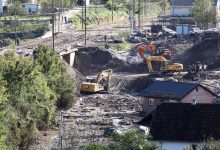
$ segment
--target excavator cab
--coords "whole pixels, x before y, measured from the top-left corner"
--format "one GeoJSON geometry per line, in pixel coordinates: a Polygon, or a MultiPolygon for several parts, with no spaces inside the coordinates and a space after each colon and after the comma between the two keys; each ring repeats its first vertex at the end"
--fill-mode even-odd
{"type": "Polygon", "coordinates": [[[94,93],[102,91],[108,91],[109,87],[109,83],[111,79],[112,73],[113,73],[112,69],[108,69],[110,70],[105,70],[99,73],[96,78],[87,78],[87,81],[86,82],[82,82],[80,86],[80,92],[94,93]]]}

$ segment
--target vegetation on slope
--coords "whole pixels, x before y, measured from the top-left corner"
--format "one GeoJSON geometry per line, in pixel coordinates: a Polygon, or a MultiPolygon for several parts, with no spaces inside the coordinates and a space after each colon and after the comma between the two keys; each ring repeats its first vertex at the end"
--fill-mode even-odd
{"type": "Polygon", "coordinates": [[[30,144],[39,136],[39,130],[45,130],[55,124],[55,111],[58,106],[64,108],[68,107],[74,99],[73,93],[74,89],[74,85],[64,68],[64,65],[58,56],[54,54],[51,50],[46,47],[42,46],[36,53],[34,60],[31,58],[18,56],[13,52],[1,57],[0,60],[1,64],[0,71],[0,110],[0,149],[27,149],[30,144]],[[45,62],[40,61],[43,57],[45,62]]]}

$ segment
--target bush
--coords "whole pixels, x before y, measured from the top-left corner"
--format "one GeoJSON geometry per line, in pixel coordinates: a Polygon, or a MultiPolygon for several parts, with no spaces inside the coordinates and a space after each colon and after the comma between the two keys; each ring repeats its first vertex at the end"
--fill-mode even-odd
{"type": "Polygon", "coordinates": [[[13,16],[15,14],[19,16],[24,16],[28,15],[28,14],[25,8],[22,7],[20,3],[15,4],[17,5],[13,5],[9,6],[8,11],[8,15],[12,15],[13,16]]]}
{"type": "Polygon", "coordinates": [[[142,133],[141,133],[137,130],[131,130],[126,133],[122,135],[116,133],[112,134],[113,144],[111,144],[108,146],[92,144],[81,148],[83,149],[81,150],[159,150],[159,148],[156,144],[149,142],[144,141],[148,138],[142,133]]]}
{"type": "Polygon", "coordinates": [[[46,129],[50,126],[54,119],[55,111],[55,107],[56,97],[54,92],[47,86],[47,82],[46,78],[40,71],[40,66],[34,62],[31,58],[18,57],[15,53],[10,53],[0,58],[0,63],[5,66],[0,67],[0,74],[2,78],[5,83],[5,87],[7,95],[7,100],[4,104],[4,109],[0,109],[0,115],[3,114],[2,120],[0,125],[0,129],[2,125],[5,129],[6,133],[0,133],[1,140],[5,138],[5,143],[12,149],[27,149],[32,142],[37,139],[39,129],[46,129]]]}
{"type": "Polygon", "coordinates": [[[124,43],[117,43],[106,45],[106,46],[114,51],[126,51],[131,49],[132,45],[133,44],[131,44],[126,41],[122,42],[124,43]]]}
{"type": "Polygon", "coordinates": [[[66,71],[65,65],[64,63],[57,54],[55,54],[52,50],[45,46],[40,46],[38,50],[35,52],[35,56],[34,57],[36,62],[42,66],[42,70],[41,71],[43,72],[47,79],[48,86],[56,93],[57,99],[57,107],[60,109],[65,109],[71,106],[74,101],[75,96],[74,94],[75,90],[75,86],[74,82],[71,78],[66,71]]]}

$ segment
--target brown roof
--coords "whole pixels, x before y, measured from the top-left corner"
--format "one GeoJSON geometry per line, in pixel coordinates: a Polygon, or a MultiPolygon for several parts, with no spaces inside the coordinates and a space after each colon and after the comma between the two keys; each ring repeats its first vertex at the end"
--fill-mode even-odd
{"type": "Polygon", "coordinates": [[[151,126],[150,132],[155,140],[172,141],[202,141],[206,139],[211,137],[218,140],[220,139],[220,104],[195,104],[197,105],[178,103],[165,103],[158,106],[155,113],[151,126]]]}
{"type": "Polygon", "coordinates": [[[205,87],[199,84],[195,83],[178,82],[170,81],[154,81],[153,84],[152,84],[142,91],[139,95],[141,96],[154,98],[169,99],[177,100],[181,100],[196,88],[199,86],[203,88],[214,96],[217,97],[217,95],[205,87]]]}

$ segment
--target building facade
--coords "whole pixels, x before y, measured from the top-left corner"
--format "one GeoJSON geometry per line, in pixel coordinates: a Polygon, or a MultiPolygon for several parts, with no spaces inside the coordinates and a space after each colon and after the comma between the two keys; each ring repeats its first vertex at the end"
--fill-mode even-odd
{"type": "Polygon", "coordinates": [[[216,102],[213,100],[216,96],[213,92],[206,88],[198,84],[190,83],[186,83],[167,81],[155,81],[155,82],[140,93],[140,104],[142,107],[142,111],[146,113],[149,113],[154,110],[157,106],[159,104],[167,102],[172,103],[192,103],[193,100],[196,100],[196,103],[207,104],[211,104],[216,102]]]}

